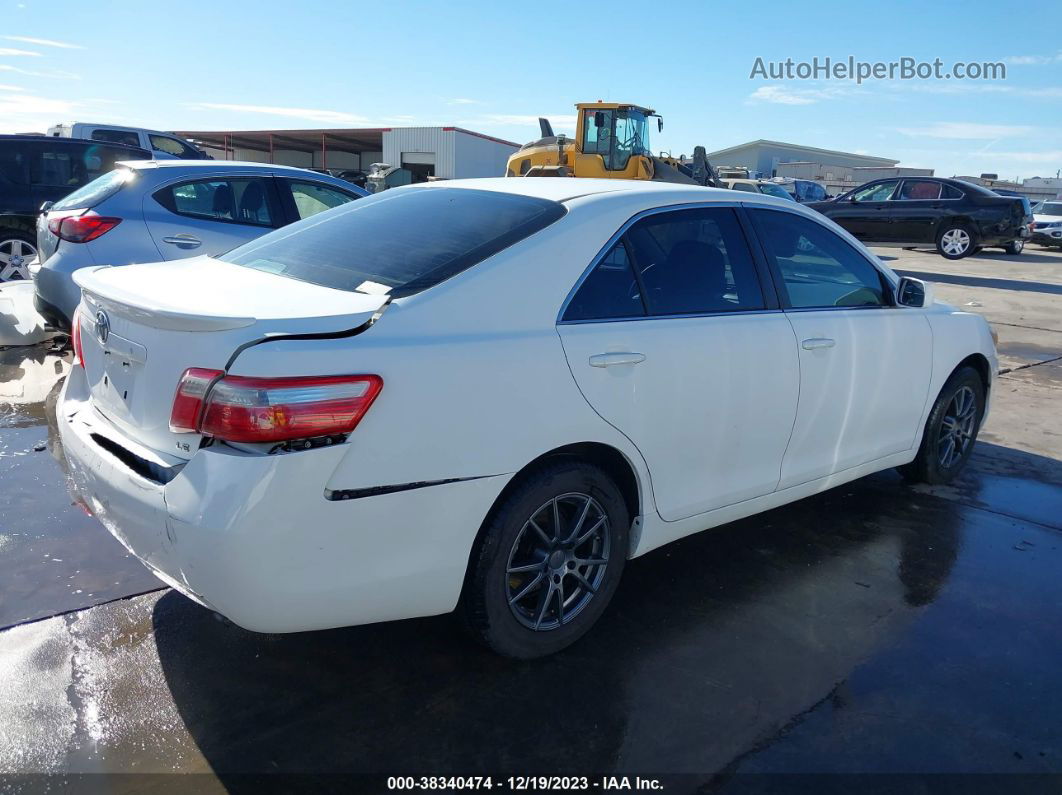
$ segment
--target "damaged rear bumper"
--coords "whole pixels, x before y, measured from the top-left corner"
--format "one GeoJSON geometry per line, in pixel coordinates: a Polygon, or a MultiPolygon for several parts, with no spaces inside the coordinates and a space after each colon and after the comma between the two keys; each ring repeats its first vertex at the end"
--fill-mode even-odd
{"type": "Polygon", "coordinates": [[[221,445],[199,450],[186,462],[162,457],[122,437],[91,405],[83,372],[76,366],[65,384],[58,406],[59,431],[76,490],[105,527],[164,582],[245,628],[265,632],[303,631],[444,613],[456,607],[473,541],[485,516],[509,477],[503,475],[451,482],[413,490],[345,500],[326,499],[325,486],[350,446],[344,445],[276,455],[250,454],[221,445]]]}

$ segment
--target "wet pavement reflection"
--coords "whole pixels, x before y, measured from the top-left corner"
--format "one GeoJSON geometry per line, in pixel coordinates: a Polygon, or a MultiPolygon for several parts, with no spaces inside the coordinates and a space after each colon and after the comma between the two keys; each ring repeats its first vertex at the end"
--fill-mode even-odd
{"type": "MultiPolygon", "coordinates": [[[[1055,694],[1062,692],[1062,630],[1057,619],[1062,601],[1062,537],[1058,529],[903,486],[894,473],[881,473],[809,499],[674,544],[631,562],[610,611],[581,643],[554,658],[525,664],[502,659],[468,642],[450,616],[280,637],[245,632],[173,592],[145,596],[10,630],[0,660],[9,689],[19,682],[18,699],[0,691],[0,724],[18,727],[20,740],[6,749],[30,768],[84,771],[207,771],[231,792],[257,789],[248,772],[310,772],[500,774],[564,772],[686,774],[699,786],[739,792],[749,772],[945,771],[1062,772],[1062,733],[1055,694]]],[[[1041,469],[1037,456],[1010,466],[1041,469]]]]}
{"type": "Polygon", "coordinates": [[[147,570],[75,503],[68,490],[64,459],[55,425],[55,402],[73,357],[59,340],[35,346],[0,349],[0,584],[0,628],[26,620],[44,617],[158,587],[159,583],[147,570]]]}

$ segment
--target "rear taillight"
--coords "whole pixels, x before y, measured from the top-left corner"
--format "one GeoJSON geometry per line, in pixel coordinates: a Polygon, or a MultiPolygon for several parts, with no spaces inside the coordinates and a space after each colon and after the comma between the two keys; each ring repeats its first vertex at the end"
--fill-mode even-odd
{"type": "Polygon", "coordinates": [[[71,334],[71,340],[74,352],[74,364],[84,367],[83,351],[81,337],[81,330],[80,311],[75,311],[71,334]]]}
{"type": "Polygon", "coordinates": [[[196,432],[207,392],[214,383],[224,375],[224,371],[201,368],[190,368],[185,370],[178,384],[174,399],[169,426],[172,432],[196,432]]]}
{"type": "Polygon", "coordinates": [[[275,442],[343,434],[353,431],[382,389],[382,380],[378,375],[266,378],[226,376],[220,371],[191,367],[184,372],[177,388],[170,423],[172,432],[196,432],[234,442],[275,442]]]}
{"type": "Polygon", "coordinates": [[[112,229],[121,222],[121,218],[100,216],[90,213],[77,216],[70,215],[53,217],[48,220],[48,230],[63,240],[75,243],[84,243],[96,239],[112,229]]]}

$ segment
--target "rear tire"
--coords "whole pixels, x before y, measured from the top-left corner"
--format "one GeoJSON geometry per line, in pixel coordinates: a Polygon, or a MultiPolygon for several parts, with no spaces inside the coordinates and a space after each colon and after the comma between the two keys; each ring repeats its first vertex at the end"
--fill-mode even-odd
{"type": "Polygon", "coordinates": [[[1010,255],[1017,255],[1021,254],[1024,248],[1024,240],[1019,239],[1010,242],[1004,246],[1004,251],[1010,255]]]}
{"type": "Polygon", "coordinates": [[[9,229],[2,229],[0,233],[0,282],[31,280],[29,269],[30,264],[36,261],[38,257],[35,240],[26,233],[9,229]]]}
{"type": "Polygon", "coordinates": [[[630,519],[624,498],[615,482],[599,467],[576,459],[554,459],[532,469],[492,512],[473,551],[459,609],[464,623],[480,641],[499,654],[520,659],[531,659],[556,653],[580,639],[604,612],[617,587],[626,560],[630,519]]]}
{"type": "Polygon", "coordinates": [[[969,226],[961,222],[953,222],[942,228],[938,234],[936,244],[937,250],[945,259],[956,260],[968,256],[977,246],[974,232],[969,226]]]}
{"type": "Polygon", "coordinates": [[[973,367],[966,366],[953,373],[942,389],[928,417],[921,445],[914,461],[897,469],[910,482],[922,482],[932,484],[942,484],[950,482],[962,471],[972,452],[984,413],[985,403],[985,388],[980,375],[973,367]]]}

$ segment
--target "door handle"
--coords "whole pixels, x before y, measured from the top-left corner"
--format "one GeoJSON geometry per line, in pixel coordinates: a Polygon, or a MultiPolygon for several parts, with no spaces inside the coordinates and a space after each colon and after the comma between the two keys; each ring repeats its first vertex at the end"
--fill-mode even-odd
{"type": "Polygon", "coordinates": [[[631,365],[639,363],[645,360],[646,356],[642,353],[630,352],[617,352],[615,353],[607,353],[592,355],[589,358],[589,364],[593,367],[597,367],[602,368],[619,365],[631,365]]]}
{"type": "Polygon", "coordinates": [[[185,248],[194,248],[200,246],[202,241],[192,235],[186,234],[177,234],[179,235],[161,238],[163,242],[185,248]]]}
{"type": "Polygon", "coordinates": [[[811,350],[831,348],[835,346],[835,340],[828,338],[810,338],[802,341],[802,348],[805,350],[811,350]]]}

